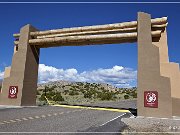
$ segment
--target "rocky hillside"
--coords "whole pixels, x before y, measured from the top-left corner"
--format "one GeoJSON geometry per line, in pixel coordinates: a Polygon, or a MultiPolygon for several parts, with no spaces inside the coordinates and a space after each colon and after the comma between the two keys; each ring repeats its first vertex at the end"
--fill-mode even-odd
{"type": "Polygon", "coordinates": [[[120,100],[136,98],[137,96],[136,87],[132,88],[118,88],[109,84],[94,83],[82,82],[77,82],[59,81],[54,81],[56,82],[51,82],[44,84],[38,84],[37,96],[37,100],[38,104],[45,104],[46,101],[45,96],[51,101],[53,101],[57,103],[72,104],[82,104],[98,102],[105,101],[120,100]]]}
{"type": "Polygon", "coordinates": [[[80,88],[83,88],[88,85],[91,87],[93,86],[98,88],[99,89],[107,89],[105,90],[116,92],[114,91],[118,90],[118,88],[109,84],[101,83],[93,83],[81,82],[77,82],[61,81],[53,81],[55,82],[50,82],[43,84],[38,84],[38,89],[44,89],[46,87],[51,87],[55,86],[60,88],[63,89],[66,87],[70,86],[75,87],[77,86],[77,89],[79,88],[78,86],[80,86],[80,88]]]}

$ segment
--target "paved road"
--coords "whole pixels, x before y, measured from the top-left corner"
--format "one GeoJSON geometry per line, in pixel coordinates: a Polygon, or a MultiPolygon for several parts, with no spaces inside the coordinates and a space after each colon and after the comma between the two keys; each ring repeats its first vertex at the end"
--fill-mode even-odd
{"type": "Polygon", "coordinates": [[[1,132],[87,132],[92,131],[96,132],[99,126],[100,127],[106,127],[107,129],[106,125],[111,123],[112,128],[112,119],[116,120],[120,118],[120,116],[126,114],[122,112],[121,112],[97,110],[93,110],[86,108],[70,108],[55,106],[46,106],[42,107],[28,107],[12,109],[9,108],[5,109],[0,109],[0,130],[1,134],[5,134],[1,132]]]}

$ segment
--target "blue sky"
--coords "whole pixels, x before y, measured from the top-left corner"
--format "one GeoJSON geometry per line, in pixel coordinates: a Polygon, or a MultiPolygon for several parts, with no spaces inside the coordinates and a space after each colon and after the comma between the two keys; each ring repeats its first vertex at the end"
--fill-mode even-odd
{"type": "MultiPolygon", "coordinates": [[[[133,21],[137,19],[137,12],[140,11],[146,12],[151,14],[153,18],[165,16],[168,16],[168,21],[169,23],[167,28],[168,34],[168,41],[170,61],[180,63],[180,40],[180,33],[179,35],[180,27],[178,26],[180,23],[180,4],[0,4],[0,26],[1,30],[0,31],[0,71],[3,73],[5,66],[10,66],[13,52],[13,33],[17,33],[22,26],[26,24],[31,24],[40,30],[54,29],[59,28],[82,26],[105,24],[129,21],[133,21]]],[[[137,43],[132,44],[124,44],[104,45],[94,46],[72,47],[60,47],[44,49],[41,49],[40,62],[40,72],[39,81],[42,82],[51,81],[61,79],[76,81],[81,81],[84,79],[85,81],[106,82],[122,87],[127,86],[136,86],[137,55],[137,43]]]]}

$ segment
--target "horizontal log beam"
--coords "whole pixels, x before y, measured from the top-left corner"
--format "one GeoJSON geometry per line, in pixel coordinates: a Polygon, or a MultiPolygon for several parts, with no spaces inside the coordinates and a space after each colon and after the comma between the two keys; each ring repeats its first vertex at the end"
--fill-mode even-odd
{"type": "MultiPolygon", "coordinates": [[[[60,37],[49,38],[41,39],[30,39],[29,42],[30,45],[34,45],[40,48],[48,47],[61,46],[72,46],[72,45],[76,46],[80,45],[97,44],[101,44],[110,43],[108,44],[115,43],[120,43],[125,42],[123,43],[130,42],[136,42],[137,40],[137,32],[133,32],[135,33],[116,34],[112,34],[96,35],[82,36],[78,36],[60,37]]],[[[161,35],[161,31],[153,31],[152,33],[152,37],[160,37],[161,35]]],[[[19,41],[14,41],[15,45],[18,45],[19,43],[19,41]]]]}
{"type": "MultiPolygon", "coordinates": [[[[51,30],[42,31],[32,32],[29,34],[32,36],[39,36],[55,34],[77,32],[91,31],[108,30],[120,29],[129,28],[137,27],[137,21],[133,21],[131,22],[127,22],[111,24],[102,25],[88,26],[81,27],[67,28],[51,30]]],[[[167,22],[167,17],[161,17],[163,18],[159,18],[151,19],[152,26],[155,25],[159,25],[168,23],[167,22]]],[[[17,38],[21,35],[19,33],[17,34],[13,34],[14,37],[17,38]]]]}
{"type": "Polygon", "coordinates": [[[137,39],[127,39],[129,40],[125,39],[115,39],[117,40],[111,39],[113,40],[107,40],[99,41],[101,40],[97,41],[99,40],[93,41],[85,41],[76,43],[72,42],[70,42],[62,44],[61,45],[56,43],[48,44],[37,45],[36,47],[39,48],[48,48],[64,46],[84,46],[99,45],[113,44],[128,43],[133,43],[137,42],[137,39]]]}
{"type": "Polygon", "coordinates": [[[167,26],[169,24],[167,23],[159,25],[153,25],[152,28],[163,28],[167,26]]]}
{"type": "MultiPolygon", "coordinates": [[[[137,32],[137,28],[135,27],[133,28],[117,29],[112,30],[108,30],[92,31],[78,32],[68,33],[56,34],[48,35],[38,36],[35,38],[40,39],[47,38],[58,37],[73,36],[87,35],[91,35],[104,34],[111,34],[124,33],[137,32]]],[[[164,24],[160,25],[154,25],[154,28],[153,26],[152,30],[156,29],[159,30],[157,29],[162,30],[165,26],[166,28],[167,24],[164,24]]]]}
{"type": "Polygon", "coordinates": [[[87,35],[91,35],[104,34],[110,34],[125,33],[136,32],[137,30],[137,28],[135,27],[133,28],[119,29],[112,30],[108,30],[94,31],[77,32],[69,33],[55,34],[49,35],[37,36],[37,39],[47,38],[58,37],[73,36],[87,35]]]}

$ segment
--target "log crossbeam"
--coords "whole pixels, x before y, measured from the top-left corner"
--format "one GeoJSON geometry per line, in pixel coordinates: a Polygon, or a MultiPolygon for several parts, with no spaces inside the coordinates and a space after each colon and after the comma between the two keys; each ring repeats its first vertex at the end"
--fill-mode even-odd
{"type": "MultiPolygon", "coordinates": [[[[93,26],[89,26],[70,28],[66,28],[53,30],[41,31],[31,32],[30,34],[33,38],[29,40],[29,45],[34,45],[40,48],[48,47],[61,46],[83,45],[96,44],[105,44],[122,43],[133,42],[137,42],[137,21],[134,21],[130,22],[126,22],[113,24],[99,25],[93,26]]],[[[161,36],[161,33],[167,25],[167,17],[161,17],[163,18],[159,18],[151,19],[152,26],[151,35],[152,33],[152,38],[156,38],[161,36]]],[[[17,46],[19,42],[18,39],[20,35],[19,33],[17,34],[13,34],[16,39],[14,42],[17,46]]]]}

